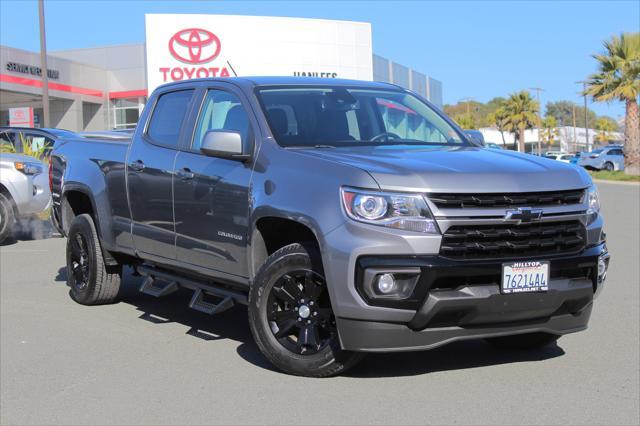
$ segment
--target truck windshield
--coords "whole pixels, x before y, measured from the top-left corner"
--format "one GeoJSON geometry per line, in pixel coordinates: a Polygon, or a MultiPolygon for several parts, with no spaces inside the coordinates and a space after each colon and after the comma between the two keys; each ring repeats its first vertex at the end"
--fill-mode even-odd
{"type": "Polygon", "coordinates": [[[304,87],[296,86],[273,88],[260,88],[257,92],[270,127],[277,142],[283,147],[330,147],[372,145],[446,145],[459,146],[468,144],[449,123],[424,102],[409,93],[392,90],[322,86],[304,87]]]}

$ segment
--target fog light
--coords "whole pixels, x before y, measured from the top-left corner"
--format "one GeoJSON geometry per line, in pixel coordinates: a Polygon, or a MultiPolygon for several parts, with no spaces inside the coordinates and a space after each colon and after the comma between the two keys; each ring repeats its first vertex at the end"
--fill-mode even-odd
{"type": "Polygon", "coordinates": [[[396,284],[393,274],[388,274],[379,275],[377,281],[377,287],[378,291],[382,294],[389,294],[393,292],[396,288],[396,284]]]}
{"type": "Polygon", "coordinates": [[[604,258],[600,257],[598,263],[598,275],[600,276],[604,276],[602,275],[606,274],[607,266],[604,258]]]}
{"type": "Polygon", "coordinates": [[[361,285],[367,300],[380,299],[384,299],[401,300],[409,298],[413,293],[420,275],[420,268],[395,268],[391,269],[381,268],[367,268],[364,272],[364,276],[361,285]]]}
{"type": "Polygon", "coordinates": [[[598,259],[598,284],[602,284],[605,281],[609,264],[610,254],[606,251],[600,255],[598,259]]]}

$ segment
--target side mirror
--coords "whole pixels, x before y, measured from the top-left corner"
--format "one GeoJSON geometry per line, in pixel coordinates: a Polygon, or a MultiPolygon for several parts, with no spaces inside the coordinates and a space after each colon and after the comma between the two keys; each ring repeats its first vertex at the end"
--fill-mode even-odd
{"type": "Polygon", "coordinates": [[[233,159],[241,161],[246,161],[251,157],[243,151],[243,142],[241,134],[239,132],[227,130],[208,130],[204,136],[200,150],[207,156],[233,159]]]}

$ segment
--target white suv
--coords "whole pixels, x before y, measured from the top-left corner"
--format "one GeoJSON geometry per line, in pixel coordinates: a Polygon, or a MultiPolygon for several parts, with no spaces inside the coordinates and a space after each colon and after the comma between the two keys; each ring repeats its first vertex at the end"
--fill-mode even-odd
{"type": "Polygon", "coordinates": [[[45,165],[40,161],[32,157],[18,154],[0,153],[0,244],[8,238],[16,218],[30,216],[43,212],[49,207],[51,200],[50,190],[45,165]]]}

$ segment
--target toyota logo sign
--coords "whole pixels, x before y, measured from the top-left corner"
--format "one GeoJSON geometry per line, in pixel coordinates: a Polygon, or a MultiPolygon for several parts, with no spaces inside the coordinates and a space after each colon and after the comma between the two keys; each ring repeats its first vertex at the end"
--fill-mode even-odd
{"type": "Polygon", "coordinates": [[[198,28],[190,28],[179,31],[172,36],[169,41],[169,51],[174,58],[182,62],[189,64],[203,64],[211,61],[219,55],[221,48],[220,40],[212,32],[198,28]]]}

